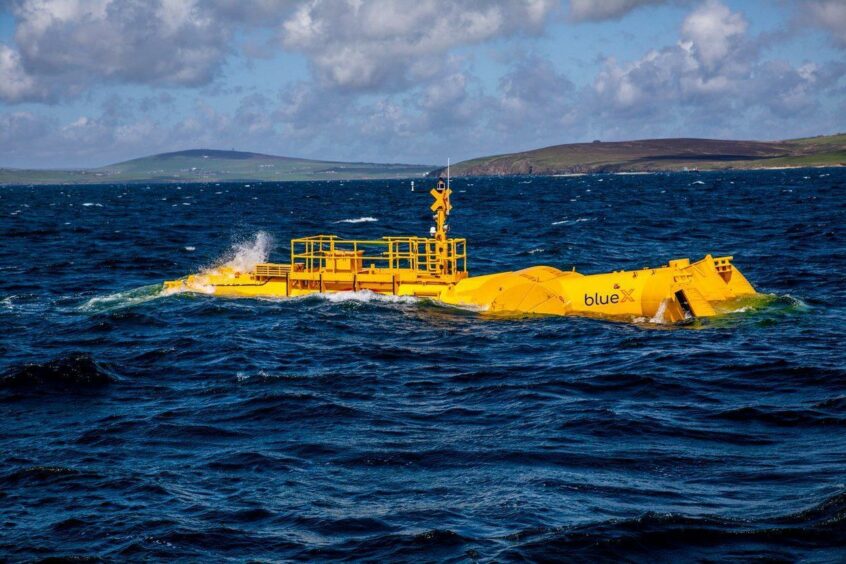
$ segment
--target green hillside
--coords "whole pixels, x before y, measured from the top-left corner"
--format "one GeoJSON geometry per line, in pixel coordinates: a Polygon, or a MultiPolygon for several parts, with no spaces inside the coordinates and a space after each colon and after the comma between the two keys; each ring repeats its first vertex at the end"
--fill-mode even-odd
{"type": "MultiPolygon", "coordinates": [[[[461,162],[451,166],[452,176],[519,175],[529,174],[542,175],[611,172],[635,172],[695,170],[749,169],[779,167],[846,166],[846,134],[772,142],[712,140],[708,139],[664,139],[621,142],[599,142],[558,145],[524,152],[484,157],[461,162]]],[[[438,169],[430,175],[444,174],[444,169],[438,169]]]]}
{"type": "Polygon", "coordinates": [[[423,176],[434,167],[423,165],[334,162],[291,158],[255,153],[198,149],[160,154],[87,170],[34,170],[0,169],[0,184],[98,184],[102,183],[177,182],[281,181],[304,180],[411,178],[423,176]]]}

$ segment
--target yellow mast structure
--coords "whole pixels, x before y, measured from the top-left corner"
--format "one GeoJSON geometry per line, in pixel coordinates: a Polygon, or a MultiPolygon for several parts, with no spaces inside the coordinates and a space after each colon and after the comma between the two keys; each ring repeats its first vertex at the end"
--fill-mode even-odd
{"type": "Polygon", "coordinates": [[[447,243],[447,233],[448,227],[446,220],[452,208],[450,201],[451,189],[448,184],[443,179],[439,179],[435,187],[430,192],[434,200],[430,207],[434,214],[433,218],[435,221],[434,234],[434,243],[437,268],[437,272],[442,275],[447,275],[450,263],[449,256],[449,247],[447,243]]]}

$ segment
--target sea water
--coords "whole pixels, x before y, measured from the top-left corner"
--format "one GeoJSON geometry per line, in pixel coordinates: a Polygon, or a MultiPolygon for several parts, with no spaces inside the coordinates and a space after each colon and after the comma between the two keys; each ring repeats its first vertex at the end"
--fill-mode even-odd
{"type": "Polygon", "coordinates": [[[267,183],[200,185],[1,187],[0,201],[0,556],[16,560],[81,555],[110,559],[261,560],[312,559],[434,560],[751,558],[838,560],[846,543],[846,376],[845,349],[846,171],[824,170],[455,179],[450,234],[469,238],[469,268],[474,275],[544,264],[586,273],[659,265],[674,258],[728,255],[765,297],[714,319],[667,326],[658,316],[628,324],[577,318],[493,318],[427,301],[361,292],[293,299],[229,299],[162,291],[160,281],[226,264],[244,268],[263,260],[287,261],[289,238],[329,232],[355,238],[426,234],[431,226],[428,195],[407,190],[408,181],[267,183]]]}

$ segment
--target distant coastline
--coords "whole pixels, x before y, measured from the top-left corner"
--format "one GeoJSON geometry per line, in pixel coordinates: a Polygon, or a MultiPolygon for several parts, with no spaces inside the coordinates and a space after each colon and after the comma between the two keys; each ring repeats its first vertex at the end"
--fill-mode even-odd
{"type": "MultiPolygon", "coordinates": [[[[697,139],[687,138],[565,144],[521,152],[475,158],[451,165],[452,177],[471,176],[570,176],[599,173],[635,174],[640,173],[729,170],[773,170],[846,166],[846,133],[774,142],[697,139]]],[[[321,161],[245,152],[195,149],[145,157],[97,168],[78,170],[0,169],[0,185],[101,184],[257,182],[269,181],[392,179],[434,177],[446,174],[446,169],[430,165],[321,161]]]]}
{"type": "Polygon", "coordinates": [[[0,168],[0,185],[20,185],[157,183],[161,184],[314,180],[343,180],[409,178],[423,177],[433,169],[434,165],[324,161],[278,156],[258,153],[204,149],[194,149],[183,151],[159,154],[96,168],[77,170],[52,170],[0,168]]]}
{"type": "MultiPolygon", "coordinates": [[[[678,138],[612,142],[595,141],[590,143],[565,144],[521,152],[476,158],[451,165],[451,176],[565,175],[599,173],[635,173],[720,170],[765,170],[846,166],[846,134],[833,135],[773,142],[678,138]]],[[[431,172],[430,176],[446,174],[445,167],[431,172]]]]}

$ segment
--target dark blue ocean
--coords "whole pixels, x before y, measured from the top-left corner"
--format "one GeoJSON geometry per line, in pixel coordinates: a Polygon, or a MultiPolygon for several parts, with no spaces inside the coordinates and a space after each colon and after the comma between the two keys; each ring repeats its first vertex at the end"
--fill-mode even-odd
{"type": "Polygon", "coordinates": [[[727,254],[767,299],[720,318],[676,326],[576,318],[492,318],[428,302],[355,294],[287,300],[236,300],[184,294],[161,296],[159,283],[226,261],[264,258],[285,262],[289,238],[328,232],[352,238],[428,233],[430,196],[399,181],[104,186],[0,187],[0,561],[79,556],[116,560],[263,561],[317,559],[437,561],[594,560],[668,561],[773,559],[828,562],[846,560],[846,169],[811,170],[455,180],[450,234],[469,238],[471,274],[480,274],[541,264],[588,273],[658,265],[674,258],[727,254]]]}

